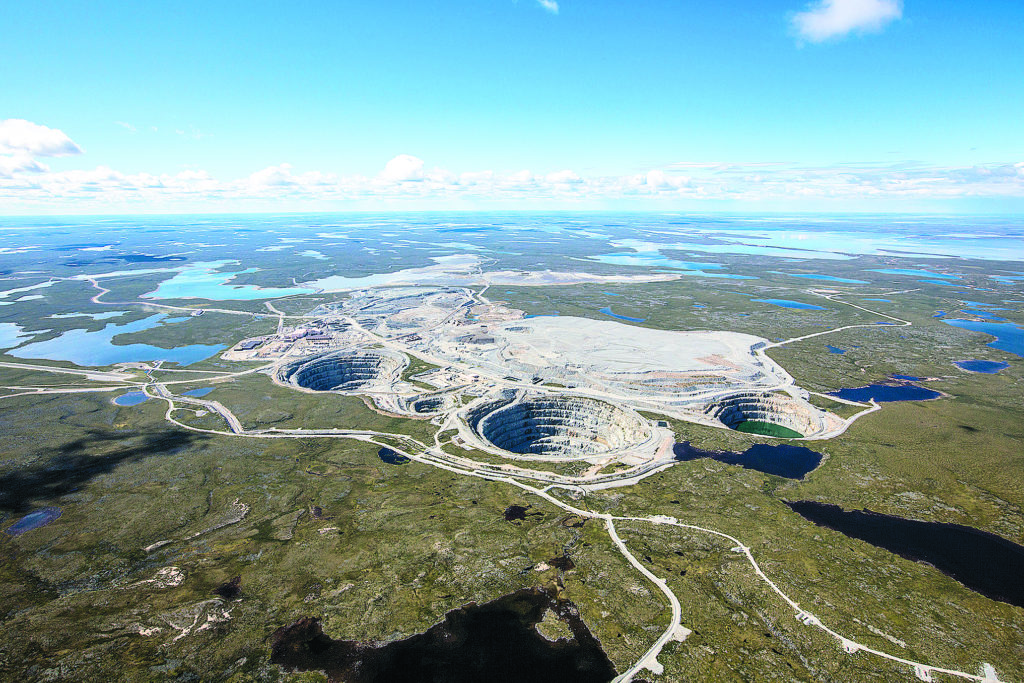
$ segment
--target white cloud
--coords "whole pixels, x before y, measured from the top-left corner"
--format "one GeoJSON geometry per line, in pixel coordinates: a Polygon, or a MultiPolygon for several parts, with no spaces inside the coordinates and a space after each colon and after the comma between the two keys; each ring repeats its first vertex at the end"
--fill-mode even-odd
{"type": "Polygon", "coordinates": [[[193,209],[274,210],[276,206],[297,210],[313,207],[329,209],[369,203],[381,207],[481,207],[499,205],[524,208],[605,206],[608,202],[630,202],[637,206],[678,206],[686,203],[731,202],[753,207],[763,203],[788,202],[801,206],[882,206],[877,203],[976,198],[1024,199],[1024,162],[989,163],[970,166],[931,166],[913,163],[807,166],[790,163],[740,162],[682,162],[627,175],[582,176],[568,169],[549,173],[484,171],[453,172],[435,167],[425,171],[423,160],[403,155],[391,161],[380,176],[340,176],[316,171],[298,172],[289,164],[278,164],[235,179],[217,178],[202,170],[190,169],[173,174],[125,173],[104,166],[53,172],[26,155],[0,157],[0,207],[27,212],[138,210],[188,211],[193,209]]]}
{"type": "Polygon", "coordinates": [[[27,154],[22,153],[11,155],[0,155],[0,177],[12,177],[16,174],[21,173],[41,173],[49,170],[47,166],[37,161],[27,154]]]}
{"type": "Polygon", "coordinates": [[[388,162],[380,175],[382,179],[394,182],[417,181],[422,180],[424,176],[423,171],[424,162],[419,158],[406,154],[402,154],[395,157],[388,162]]]}
{"type": "Polygon", "coordinates": [[[558,14],[559,10],[559,6],[557,0],[537,0],[541,7],[542,7],[549,12],[554,14],[558,14]]]}
{"type": "Polygon", "coordinates": [[[545,179],[548,183],[557,184],[576,184],[582,182],[581,177],[571,170],[564,170],[548,174],[545,179]]]}
{"type": "Polygon", "coordinates": [[[115,121],[114,123],[119,126],[127,130],[132,133],[137,133],[137,128],[133,125],[127,122],[119,121],[115,121]]]}
{"type": "Polygon", "coordinates": [[[26,154],[33,157],[42,156],[64,156],[81,154],[82,150],[61,130],[51,128],[22,119],[7,119],[0,122],[0,154],[26,154]]]}
{"type": "Polygon", "coordinates": [[[886,25],[902,16],[902,0],[818,0],[803,11],[795,14],[792,19],[792,24],[800,38],[813,42],[821,42],[832,38],[845,36],[853,31],[879,31],[886,25]]]}

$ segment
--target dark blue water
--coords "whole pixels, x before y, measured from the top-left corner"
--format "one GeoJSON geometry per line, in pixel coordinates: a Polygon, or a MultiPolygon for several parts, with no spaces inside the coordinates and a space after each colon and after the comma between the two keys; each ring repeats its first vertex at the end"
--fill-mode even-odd
{"type": "Polygon", "coordinates": [[[995,374],[1008,367],[1010,363],[985,360],[981,360],[973,359],[974,360],[956,361],[953,364],[964,370],[972,372],[987,374],[995,374]]]}
{"type": "Polygon", "coordinates": [[[610,307],[605,307],[600,309],[599,313],[600,312],[606,315],[622,320],[633,322],[645,322],[647,318],[638,318],[617,314],[612,311],[610,307]]]}
{"type": "Polygon", "coordinates": [[[844,349],[830,345],[826,345],[827,350],[832,354],[844,354],[847,352],[844,349]]]}
{"type": "Polygon", "coordinates": [[[786,308],[805,310],[825,310],[824,307],[819,306],[796,301],[781,299],[751,299],[752,302],[767,303],[786,308]]]}
{"type": "Polygon", "coordinates": [[[963,329],[984,333],[994,336],[996,340],[987,344],[988,346],[1005,351],[1024,357],[1024,329],[1013,323],[1007,322],[1003,323],[975,321],[956,319],[943,319],[944,323],[963,329]]]}
{"type": "Polygon", "coordinates": [[[61,509],[57,507],[45,507],[27,514],[6,530],[6,533],[12,536],[17,536],[31,530],[39,528],[46,525],[59,518],[62,513],[61,509]]]}
{"type": "Polygon", "coordinates": [[[531,314],[525,315],[524,318],[528,319],[532,318],[543,317],[559,316],[559,311],[552,311],[547,313],[531,314]]]}
{"type": "Polygon", "coordinates": [[[940,318],[945,315],[945,311],[941,310],[935,313],[932,317],[935,318],[940,318]]]}
{"type": "Polygon", "coordinates": [[[132,391],[121,395],[113,399],[113,402],[117,405],[127,407],[138,405],[150,398],[143,391],[132,391]]]}
{"type": "Polygon", "coordinates": [[[953,287],[962,286],[962,283],[954,282],[949,282],[941,280],[919,280],[918,282],[931,284],[945,286],[953,287]]]}
{"type": "Polygon", "coordinates": [[[393,465],[400,465],[408,463],[409,459],[389,448],[383,447],[378,451],[378,457],[385,463],[393,465]]]}
{"type": "Polygon", "coordinates": [[[783,444],[774,445],[764,444],[754,444],[743,452],[711,451],[694,447],[687,442],[675,443],[673,450],[677,461],[688,461],[704,458],[712,459],[726,464],[735,465],[769,474],[792,479],[801,479],[820,464],[822,455],[808,448],[783,444]]]}
{"type": "Polygon", "coordinates": [[[867,298],[862,300],[867,301],[882,302],[891,303],[892,301],[888,299],[878,298],[867,298]]]}
{"type": "Polygon", "coordinates": [[[989,598],[1024,607],[1024,548],[999,536],[962,525],[919,521],[865,511],[844,511],[839,506],[807,501],[785,503],[793,510],[809,521],[890,551],[908,559],[927,563],[973,590],[989,598]]]}
{"type": "Polygon", "coordinates": [[[899,374],[892,374],[891,377],[896,380],[901,380],[905,381],[914,382],[922,381],[924,379],[921,377],[899,374]]]}
{"type": "Polygon", "coordinates": [[[208,394],[213,391],[213,387],[203,387],[190,390],[182,393],[182,395],[186,396],[199,398],[204,396],[208,394]]]}
{"type": "Polygon", "coordinates": [[[853,401],[866,402],[872,399],[880,403],[887,402],[910,401],[935,399],[941,396],[939,392],[912,384],[900,383],[902,384],[875,384],[853,388],[845,388],[829,393],[830,396],[853,401]]]}

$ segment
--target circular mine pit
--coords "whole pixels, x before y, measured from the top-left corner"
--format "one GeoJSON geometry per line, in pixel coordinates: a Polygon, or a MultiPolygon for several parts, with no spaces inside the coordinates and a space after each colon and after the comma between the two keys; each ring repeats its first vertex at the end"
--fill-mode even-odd
{"type": "Polygon", "coordinates": [[[823,415],[819,410],[810,404],[787,395],[749,392],[726,397],[709,407],[707,412],[727,427],[739,431],[781,438],[799,438],[822,431],[825,427],[823,415]]]}
{"type": "Polygon", "coordinates": [[[476,422],[475,431],[480,438],[499,449],[520,455],[559,458],[598,456],[618,451],[638,445],[650,438],[651,432],[647,422],[635,413],[594,399],[578,397],[549,397],[540,396],[520,399],[489,412],[476,422]]]}
{"type": "Polygon", "coordinates": [[[408,364],[408,360],[396,354],[374,351],[343,351],[327,353],[295,361],[282,367],[277,376],[283,383],[315,391],[355,391],[369,386],[385,384],[395,381],[403,368],[408,364]]]}

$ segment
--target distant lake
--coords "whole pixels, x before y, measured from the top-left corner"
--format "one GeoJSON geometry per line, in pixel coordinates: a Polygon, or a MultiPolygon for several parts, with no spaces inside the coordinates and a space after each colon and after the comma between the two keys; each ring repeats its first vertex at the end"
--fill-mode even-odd
{"type": "Polygon", "coordinates": [[[204,396],[208,394],[213,391],[213,387],[202,387],[183,392],[182,395],[192,397],[199,398],[204,396]]]}
{"type": "Polygon", "coordinates": [[[1024,329],[1012,322],[986,322],[944,318],[942,322],[959,328],[988,334],[996,338],[994,342],[989,342],[987,346],[1009,352],[1024,358],[1024,329]]]}
{"type": "Polygon", "coordinates": [[[853,388],[844,388],[827,394],[842,399],[861,402],[867,402],[872,399],[880,403],[905,401],[928,400],[941,397],[941,393],[918,385],[906,383],[898,384],[874,384],[853,388]]]}
{"type": "Polygon", "coordinates": [[[973,590],[992,599],[1024,607],[1024,547],[996,535],[962,525],[920,521],[866,511],[844,511],[839,506],[807,501],[785,503],[793,510],[813,523],[861,540],[909,559],[929,564],[973,590]]]}
{"type": "Polygon", "coordinates": [[[844,278],[828,275],[814,273],[808,274],[801,274],[776,271],[772,271],[782,274],[797,278],[832,282],[848,284],[870,284],[867,281],[844,278]]]}
{"type": "Polygon", "coordinates": [[[612,311],[610,307],[605,307],[600,309],[600,312],[606,315],[622,320],[633,322],[645,322],[647,318],[638,318],[617,314],[612,311]]]}
{"type": "Polygon", "coordinates": [[[1005,362],[992,361],[988,360],[976,360],[955,361],[954,365],[964,370],[972,372],[987,374],[996,374],[1005,368],[1009,367],[1009,363],[1005,362]]]}
{"type": "Polygon", "coordinates": [[[786,308],[806,310],[825,310],[824,307],[791,300],[779,299],[751,299],[752,302],[766,303],[786,308]]]}
{"type": "Polygon", "coordinates": [[[167,349],[147,344],[115,344],[112,340],[119,335],[147,330],[157,327],[167,316],[163,314],[156,314],[146,318],[123,324],[107,323],[102,330],[90,332],[84,329],[71,329],[52,339],[28,344],[7,353],[18,358],[68,361],[81,366],[106,366],[121,362],[164,361],[187,365],[206,359],[223,349],[225,345],[188,345],[167,349]]]}
{"type": "Polygon", "coordinates": [[[846,350],[841,348],[830,345],[826,345],[828,352],[832,354],[845,354],[846,350]]]}
{"type": "Polygon", "coordinates": [[[160,283],[157,289],[144,295],[147,299],[186,299],[195,298],[219,301],[264,299],[312,293],[313,289],[296,287],[282,288],[265,288],[250,284],[242,285],[234,285],[228,284],[239,275],[257,272],[258,268],[250,268],[232,272],[221,272],[221,267],[238,261],[222,260],[194,263],[183,269],[171,278],[160,283]]]}
{"type": "Polygon", "coordinates": [[[891,269],[868,269],[869,271],[893,275],[901,275],[921,277],[949,278],[950,279],[960,279],[960,276],[956,275],[937,273],[932,271],[917,269],[889,268],[891,269]]]}

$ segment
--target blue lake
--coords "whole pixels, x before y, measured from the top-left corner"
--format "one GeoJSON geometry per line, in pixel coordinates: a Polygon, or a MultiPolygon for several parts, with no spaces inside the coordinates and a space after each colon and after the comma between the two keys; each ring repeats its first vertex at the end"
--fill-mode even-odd
{"type": "Polygon", "coordinates": [[[971,359],[973,360],[955,361],[954,365],[964,370],[972,372],[987,374],[996,374],[1005,368],[1009,367],[1009,363],[996,361],[971,359]]]}
{"type": "Polygon", "coordinates": [[[213,391],[213,387],[202,387],[183,392],[182,395],[186,396],[199,398],[204,396],[208,394],[213,391]]]}
{"type": "Polygon", "coordinates": [[[783,274],[798,278],[814,280],[825,281],[848,284],[870,284],[866,281],[813,273],[809,274],[783,273],[783,274]]]}
{"type": "Polygon", "coordinates": [[[825,310],[825,308],[820,306],[805,303],[801,302],[781,299],[751,299],[752,302],[767,303],[786,308],[805,310],[825,310]]]}
{"type": "Polygon", "coordinates": [[[195,298],[220,301],[264,299],[311,293],[316,290],[306,288],[293,287],[285,288],[263,288],[256,285],[230,285],[230,281],[239,275],[257,272],[256,267],[233,272],[218,272],[221,267],[238,261],[221,260],[217,261],[195,263],[183,269],[171,278],[160,283],[156,290],[144,295],[145,298],[158,299],[186,299],[195,298]]]}
{"type": "Polygon", "coordinates": [[[935,318],[940,318],[945,315],[945,311],[941,310],[935,313],[932,317],[935,318]]]}
{"type": "Polygon", "coordinates": [[[893,379],[914,382],[921,381],[924,379],[921,377],[899,374],[892,374],[891,376],[893,379]]]}
{"type": "Polygon", "coordinates": [[[600,309],[599,313],[600,312],[606,315],[622,320],[633,322],[645,322],[647,318],[638,318],[617,314],[612,311],[610,307],[605,307],[600,309]]]}
{"type": "Polygon", "coordinates": [[[937,398],[941,396],[939,392],[912,384],[904,384],[875,384],[852,388],[845,388],[829,393],[829,395],[848,400],[862,402],[867,402],[872,399],[879,403],[890,402],[926,400],[937,398]]]}
{"type": "Polygon", "coordinates": [[[882,302],[891,303],[892,301],[888,299],[878,298],[867,298],[862,300],[865,301],[882,302]]]}
{"type": "Polygon", "coordinates": [[[918,282],[951,287],[958,287],[963,286],[962,283],[945,281],[941,280],[936,280],[927,279],[923,280],[919,280],[918,282]]]}
{"type": "Polygon", "coordinates": [[[558,316],[560,315],[558,311],[550,311],[552,312],[533,314],[528,314],[523,317],[526,319],[541,317],[547,317],[558,316]]]}
{"type": "Polygon", "coordinates": [[[128,407],[137,405],[151,398],[141,391],[132,391],[120,395],[113,399],[113,403],[119,406],[128,407]]]}
{"type": "Polygon", "coordinates": [[[773,445],[765,444],[754,444],[742,452],[712,451],[697,448],[686,442],[675,443],[673,450],[676,461],[688,461],[705,458],[791,479],[800,479],[820,465],[822,455],[808,448],[784,444],[773,445]]]}
{"type": "Polygon", "coordinates": [[[970,315],[992,321],[1006,321],[1006,319],[993,314],[987,311],[972,309],[963,309],[961,313],[970,315]]]}
{"type": "Polygon", "coordinates": [[[828,352],[832,354],[845,354],[846,350],[841,348],[830,345],[826,345],[828,352]]]}
{"type": "Polygon", "coordinates": [[[6,530],[6,533],[12,536],[17,536],[31,530],[39,528],[46,525],[59,518],[62,513],[60,508],[54,507],[45,507],[27,514],[6,530]]]}
{"type": "Polygon", "coordinates": [[[33,332],[27,332],[19,325],[15,323],[5,322],[0,324],[0,349],[12,348],[33,337],[33,332]]]}
{"type": "Polygon", "coordinates": [[[119,335],[152,329],[165,320],[166,314],[156,314],[146,318],[123,324],[107,323],[102,330],[90,332],[83,329],[71,329],[52,339],[28,344],[8,353],[13,356],[25,359],[40,359],[68,361],[81,366],[105,366],[123,362],[164,361],[187,365],[206,359],[223,349],[225,345],[190,345],[166,349],[146,344],[114,344],[113,339],[119,335]]]}
{"type": "Polygon", "coordinates": [[[1024,329],[1011,322],[987,322],[956,319],[943,319],[944,323],[963,329],[985,333],[997,338],[987,346],[1012,353],[1018,356],[1024,357],[1024,329]]]}
{"type": "Polygon", "coordinates": [[[953,275],[933,272],[928,270],[914,269],[891,268],[889,269],[869,269],[870,272],[876,272],[884,274],[897,275],[905,275],[909,276],[960,279],[958,275],[953,275]]]}
{"type": "Polygon", "coordinates": [[[608,292],[604,292],[602,293],[608,296],[621,296],[621,294],[620,293],[608,292]]]}

